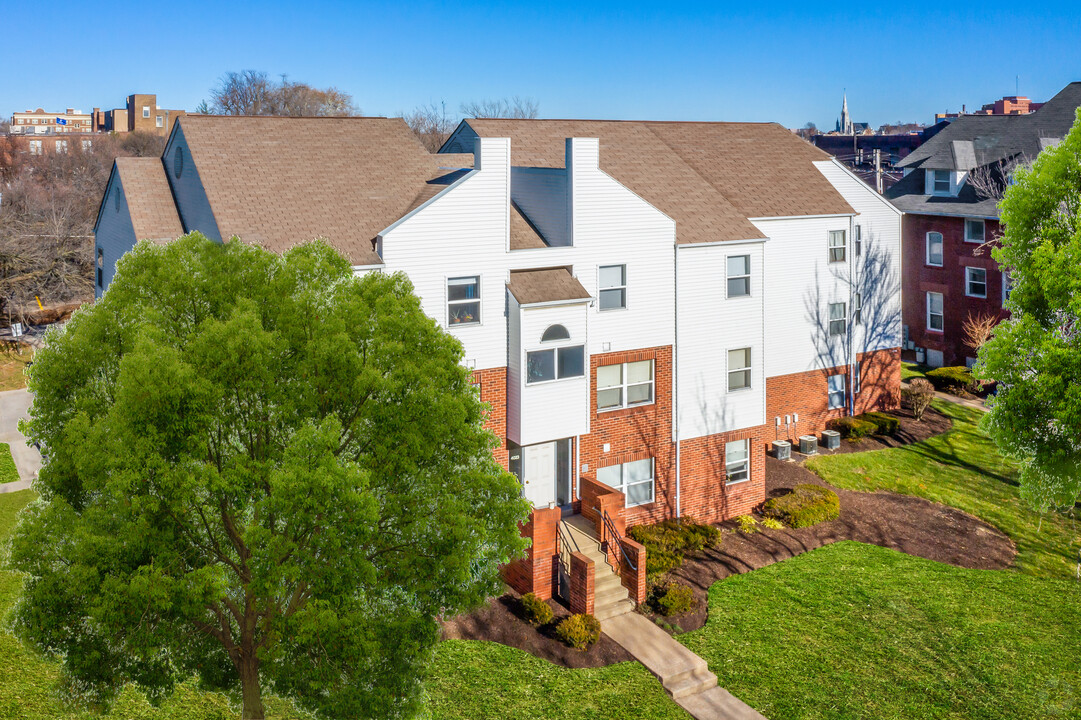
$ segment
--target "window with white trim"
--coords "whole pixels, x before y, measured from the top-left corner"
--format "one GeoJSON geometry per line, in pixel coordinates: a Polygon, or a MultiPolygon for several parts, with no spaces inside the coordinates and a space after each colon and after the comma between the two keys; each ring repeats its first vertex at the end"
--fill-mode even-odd
{"type": "Polygon", "coordinates": [[[569,346],[526,352],[526,383],[531,384],[569,378],[584,376],[584,345],[579,345],[569,346]]]}
{"type": "Polygon", "coordinates": [[[853,239],[854,243],[854,250],[856,257],[860,257],[862,253],[862,226],[858,224],[854,226],[854,235],[853,239]]]}
{"type": "Polygon", "coordinates": [[[68,149],[68,142],[65,138],[64,140],[55,140],[56,150],[56,154],[62,154],[67,153],[68,149]]]}
{"type": "Polygon", "coordinates": [[[852,320],[855,326],[862,324],[862,294],[857,292],[858,293],[853,293],[853,307],[852,320]]]}
{"type": "Polygon", "coordinates": [[[164,126],[164,117],[161,115],[157,115],[155,121],[156,119],[156,127],[159,128],[163,128],[164,126]]]}
{"type": "Polygon", "coordinates": [[[845,407],[845,374],[836,374],[828,377],[828,405],[829,409],[836,409],[845,407]]]}
{"type": "Polygon", "coordinates": [[[479,275],[464,277],[448,278],[447,283],[447,311],[448,325],[452,326],[456,325],[479,324],[480,318],[479,275]]]}
{"type": "Polygon", "coordinates": [[[977,219],[965,218],[965,242],[982,243],[985,241],[985,221],[981,219],[977,219]]]}
{"type": "Polygon", "coordinates": [[[609,266],[600,266],[598,270],[599,282],[599,311],[627,308],[626,265],[611,265],[609,266]]]}
{"type": "Polygon", "coordinates": [[[1004,307],[1009,298],[1012,287],[1012,281],[1008,272],[1004,270],[1001,274],[1002,296],[1002,306],[1004,307]]]}
{"type": "Polygon", "coordinates": [[[42,155],[42,140],[29,140],[29,150],[31,155],[42,155]]]}
{"type": "Polygon", "coordinates": [[[84,152],[88,152],[92,151],[92,140],[88,139],[82,139],[81,143],[81,147],[84,152]]]}
{"type": "Polygon", "coordinates": [[[948,170],[932,170],[932,189],[934,194],[939,195],[947,195],[951,193],[951,172],[948,170]]]}
{"type": "Polygon", "coordinates": [[[600,366],[597,370],[597,411],[614,410],[648,404],[654,402],[654,360],[600,366]]]}
{"type": "Polygon", "coordinates": [[[941,233],[935,232],[928,232],[926,235],[926,265],[941,267],[943,264],[943,237],[941,233]]]}
{"type": "Polygon", "coordinates": [[[728,392],[751,388],[751,348],[742,348],[728,351],[728,392]]]}
{"type": "Polygon", "coordinates": [[[942,332],[944,324],[943,309],[943,297],[942,293],[930,292],[926,292],[927,329],[931,331],[942,332]]]}
{"type": "Polygon", "coordinates": [[[966,296],[976,298],[987,298],[987,274],[986,269],[977,267],[965,267],[965,278],[966,296]]]}
{"type": "Polygon", "coordinates": [[[861,361],[855,361],[852,366],[852,375],[853,379],[852,384],[852,391],[855,396],[861,392],[861,361]]]}
{"type": "Polygon", "coordinates": [[[845,303],[831,303],[828,305],[829,325],[829,332],[830,336],[844,335],[847,329],[847,311],[845,303]]]}
{"type": "Polygon", "coordinates": [[[596,480],[624,493],[626,507],[648,504],[654,501],[654,460],[651,458],[598,468],[596,480]]]}
{"type": "Polygon", "coordinates": [[[746,296],[750,295],[750,255],[740,255],[727,257],[726,262],[727,288],[727,297],[730,298],[746,296]]]}
{"type": "Polygon", "coordinates": [[[730,485],[750,480],[749,440],[744,439],[725,443],[725,460],[726,484],[730,485]]]}
{"type": "Polygon", "coordinates": [[[149,118],[150,116],[150,107],[148,106],[143,106],[142,109],[142,114],[143,118],[149,118]]]}
{"type": "Polygon", "coordinates": [[[828,240],[828,263],[834,263],[845,262],[846,258],[846,239],[844,230],[835,230],[829,231],[828,240]]]}

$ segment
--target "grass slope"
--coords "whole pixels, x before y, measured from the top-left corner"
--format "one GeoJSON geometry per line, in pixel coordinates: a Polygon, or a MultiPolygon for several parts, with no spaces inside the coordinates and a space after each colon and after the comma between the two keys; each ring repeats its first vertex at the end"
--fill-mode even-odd
{"type": "MultiPolygon", "coordinates": [[[[567,670],[507,646],[486,642],[448,641],[438,645],[430,679],[426,685],[430,710],[426,717],[436,720],[480,720],[487,718],[534,720],[541,718],[638,718],[642,720],[685,719],[685,713],[667,697],[657,680],[638,664],[628,663],[592,670],[567,670]]],[[[97,716],[62,703],[56,691],[60,675],[59,663],[43,659],[24,648],[10,633],[0,629],[0,720],[88,720],[97,716]]],[[[199,691],[192,685],[184,685],[160,708],[153,708],[135,688],[128,686],[105,718],[113,720],[235,720],[240,713],[225,695],[199,691]]],[[[16,521],[17,512],[36,497],[30,490],[0,495],[0,547],[4,547],[16,521]]],[[[17,574],[0,570],[0,618],[11,608],[22,588],[17,574]]],[[[289,702],[273,697],[265,697],[267,720],[288,720],[310,717],[295,710],[289,702]]]]}
{"type": "Polygon", "coordinates": [[[801,556],[713,584],[709,596],[709,620],[704,628],[678,637],[681,642],[706,659],[724,687],[773,720],[855,719],[898,720],[913,718],[952,720],[1081,717],[1081,588],[1074,582],[1036,578],[1018,573],[966,570],[851,541],[827,546],[801,556]]]}
{"type": "Polygon", "coordinates": [[[931,369],[930,367],[911,362],[901,362],[901,380],[906,381],[916,377],[925,378],[927,371],[931,369]]]}
{"type": "Polygon", "coordinates": [[[936,399],[934,407],[953,418],[953,429],[949,432],[912,445],[871,452],[818,457],[808,461],[805,466],[836,487],[864,491],[886,490],[918,496],[964,510],[996,526],[1014,540],[1018,548],[1016,568],[1023,572],[1043,577],[1075,578],[1081,529],[1076,519],[1055,513],[1042,516],[1032,511],[1018,493],[1015,465],[998,454],[992,442],[977,427],[981,411],[936,399]]]}
{"type": "Polygon", "coordinates": [[[0,484],[17,481],[20,479],[17,468],[14,461],[9,444],[5,443],[0,443],[0,484]]]}

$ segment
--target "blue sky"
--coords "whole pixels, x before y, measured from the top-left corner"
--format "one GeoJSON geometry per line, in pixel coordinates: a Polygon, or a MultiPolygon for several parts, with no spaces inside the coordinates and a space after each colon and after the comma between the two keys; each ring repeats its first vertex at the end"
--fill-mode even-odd
{"type": "MultiPolygon", "coordinates": [[[[395,115],[424,103],[444,101],[455,114],[461,101],[519,95],[536,99],[543,117],[565,117],[777,121],[794,128],[810,121],[832,129],[845,88],[854,120],[878,124],[899,120],[930,121],[935,112],[975,107],[1013,92],[1018,75],[1021,94],[1044,101],[1071,80],[1081,80],[1081,3],[1014,2],[759,4],[627,2],[436,3],[401,1],[396,3],[167,1],[69,5],[50,21],[39,59],[21,68],[11,61],[0,79],[0,116],[27,108],[116,108],[130,92],[157,92],[162,107],[192,110],[225,71],[254,68],[323,86],[334,85],[352,94],[365,114],[395,115]]],[[[23,52],[18,40],[9,45],[9,59],[23,52]]]]}

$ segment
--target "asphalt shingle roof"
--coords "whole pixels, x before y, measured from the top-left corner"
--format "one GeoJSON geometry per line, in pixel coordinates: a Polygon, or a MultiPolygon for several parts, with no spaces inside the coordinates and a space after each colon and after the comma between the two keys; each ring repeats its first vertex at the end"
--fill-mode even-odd
{"type": "Polygon", "coordinates": [[[161,159],[156,157],[117,157],[116,170],[125,192],[125,197],[135,234],[136,240],[172,241],[184,234],[161,159]]]}
{"type": "Polygon", "coordinates": [[[591,296],[581,283],[564,268],[512,271],[507,287],[521,305],[549,302],[580,300],[588,300],[591,296]]]}

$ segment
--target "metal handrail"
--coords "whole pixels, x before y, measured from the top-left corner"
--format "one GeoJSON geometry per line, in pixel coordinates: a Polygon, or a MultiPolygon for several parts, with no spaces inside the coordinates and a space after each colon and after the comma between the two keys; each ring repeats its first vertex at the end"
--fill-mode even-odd
{"type": "Polygon", "coordinates": [[[566,577],[568,590],[570,585],[570,569],[562,551],[565,549],[569,551],[572,546],[574,552],[580,552],[577,544],[573,537],[573,534],[566,531],[561,520],[557,525],[557,530],[560,543],[560,552],[557,553],[558,567],[562,575],[566,577]]]}
{"type": "MultiPolygon", "coordinates": [[[[623,539],[607,512],[608,511],[593,507],[594,511],[598,513],[602,519],[604,535],[609,535],[615,539],[614,545],[618,552],[621,562],[625,562],[632,570],[636,572],[637,568],[623,548],[623,539]]],[[[601,541],[606,542],[610,545],[613,544],[602,535],[601,541]]]]}

